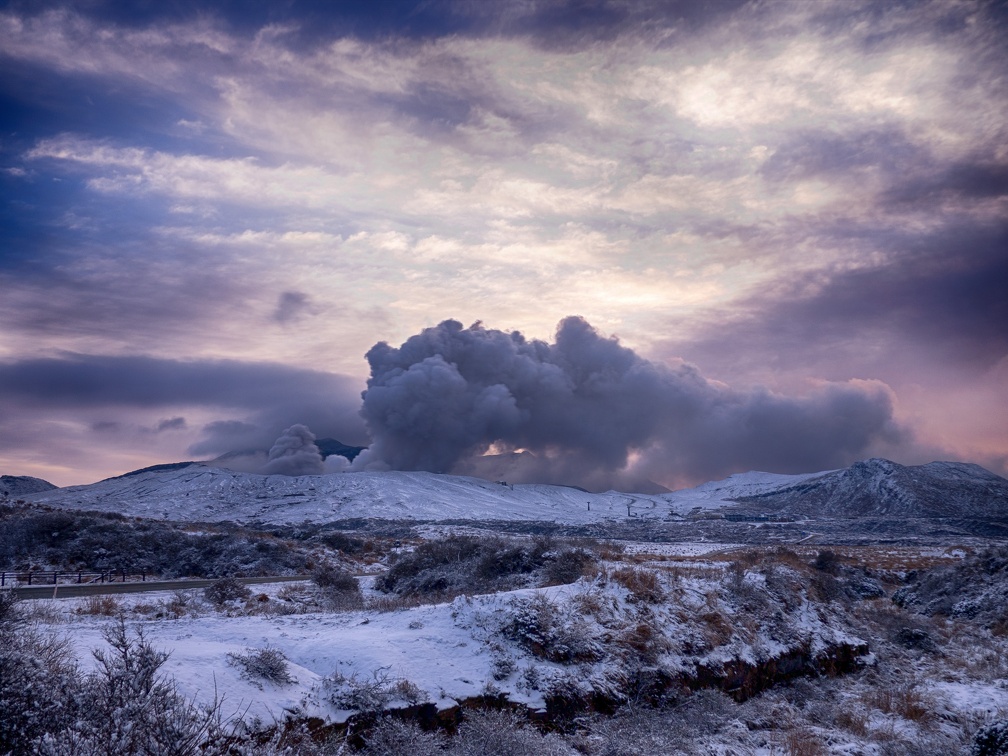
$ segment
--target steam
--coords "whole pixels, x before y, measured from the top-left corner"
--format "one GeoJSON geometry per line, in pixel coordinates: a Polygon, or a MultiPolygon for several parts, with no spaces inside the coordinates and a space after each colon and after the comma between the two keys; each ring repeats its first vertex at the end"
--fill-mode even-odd
{"type": "Polygon", "coordinates": [[[316,438],[306,425],[296,424],[286,429],[274,443],[268,454],[268,460],[264,469],[265,474],[298,475],[308,475],[321,474],[324,470],[324,462],[320,451],[314,442],[316,438]]]}
{"type": "Polygon", "coordinates": [[[902,434],[893,421],[892,394],[883,383],[868,381],[823,384],[801,397],[782,396],[763,389],[739,390],[705,379],[696,367],[682,361],[672,366],[653,363],[599,333],[581,317],[568,317],[559,323],[554,344],[483,327],[479,322],[468,328],[451,319],[411,337],[398,348],[379,342],[367,354],[371,372],[361,411],[374,443],[354,461],[353,469],[390,469],[488,473],[494,460],[485,453],[524,450],[530,454],[501,456],[514,479],[575,483],[591,489],[625,486],[646,478],[674,486],[750,469],[791,472],[827,469],[854,462],[873,444],[898,440],[902,434]]]}

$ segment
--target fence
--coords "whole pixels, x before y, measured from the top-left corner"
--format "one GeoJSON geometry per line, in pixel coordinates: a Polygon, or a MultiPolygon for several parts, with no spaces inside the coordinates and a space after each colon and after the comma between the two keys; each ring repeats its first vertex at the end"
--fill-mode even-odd
{"type": "Polygon", "coordinates": [[[0,588],[18,586],[74,584],[125,582],[133,581],[140,582],[146,582],[146,571],[105,570],[103,571],[14,571],[0,572],[0,588]]]}

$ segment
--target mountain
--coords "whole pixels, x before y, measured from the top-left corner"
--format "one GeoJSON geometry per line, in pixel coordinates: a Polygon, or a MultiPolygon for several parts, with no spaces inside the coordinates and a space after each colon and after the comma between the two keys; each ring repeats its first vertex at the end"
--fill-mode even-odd
{"type": "Polygon", "coordinates": [[[903,466],[884,459],[870,459],[855,464],[848,468],[823,474],[798,483],[734,498],[744,509],[756,512],[810,517],[845,518],[883,517],[898,518],[1008,519],[1008,481],[975,464],[948,462],[935,462],[918,466],[903,466]]]}
{"type": "Polygon", "coordinates": [[[316,439],[315,443],[324,459],[332,455],[343,456],[352,462],[366,447],[355,446],[347,445],[335,439],[329,438],[322,439],[316,439]]]}
{"type": "MultiPolygon", "coordinates": [[[[343,456],[352,462],[366,447],[348,445],[338,440],[330,438],[315,439],[315,443],[323,459],[333,455],[343,456]]],[[[230,468],[230,463],[247,459],[253,459],[258,460],[257,464],[263,463],[268,457],[268,449],[247,449],[243,450],[235,450],[222,454],[209,462],[230,468]]]]}
{"type": "Polygon", "coordinates": [[[361,518],[424,521],[546,521],[574,525],[614,522],[682,522],[682,518],[759,520],[766,517],[788,519],[860,519],[908,522],[912,520],[1008,521],[1008,481],[976,465],[946,462],[909,467],[873,458],[842,470],[799,475],[748,472],[676,492],[656,494],[611,492],[591,493],[569,486],[495,483],[480,478],[419,472],[353,472],[300,476],[262,475],[201,463],[160,465],[89,485],[42,491],[31,496],[33,501],[71,507],[174,520],[256,522],[278,524],[320,523],[361,518]]]}
{"type": "MultiPolygon", "coordinates": [[[[373,518],[430,521],[463,520],[546,521],[569,524],[677,518],[697,508],[710,509],[732,506],[715,483],[701,489],[663,494],[590,493],[574,487],[539,484],[516,484],[496,483],[477,478],[420,472],[361,472],[300,476],[266,475],[238,471],[201,463],[153,467],[84,486],[70,487],[33,496],[33,501],[82,509],[119,512],[124,514],[177,520],[256,522],[294,525],[307,520],[317,523],[359,518],[373,518]]],[[[724,481],[725,493],[762,491],[767,487],[800,481],[806,476],[772,476],[753,472],[724,481]]]]}
{"type": "Polygon", "coordinates": [[[28,476],[20,476],[2,475],[0,479],[0,497],[17,498],[27,495],[58,489],[56,486],[42,479],[28,476]]]}

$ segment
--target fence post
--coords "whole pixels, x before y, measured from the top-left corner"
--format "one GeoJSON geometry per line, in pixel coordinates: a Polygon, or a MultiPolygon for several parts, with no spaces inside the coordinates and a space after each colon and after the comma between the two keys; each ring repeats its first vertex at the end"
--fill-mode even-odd
{"type": "Polygon", "coordinates": [[[28,585],[31,586],[32,584],[32,574],[29,570],[28,575],[28,585]]]}
{"type": "Polygon", "coordinates": [[[58,571],[54,571],[54,586],[57,585],[58,580],[58,576],[59,572],[58,571]]]}
{"type": "Polygon", "coordinates": [[[82,574],[79,570],[78,577],[77,583],[79,584],[82,583],[82,574]]]}

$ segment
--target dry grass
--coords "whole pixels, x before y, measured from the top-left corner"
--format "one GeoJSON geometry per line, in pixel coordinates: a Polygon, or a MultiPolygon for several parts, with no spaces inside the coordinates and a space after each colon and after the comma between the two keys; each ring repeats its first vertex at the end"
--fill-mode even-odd
{"type": "Polygon", "coordinates": [[[887,714],[898,716],[906,720],[915,722],[923,726],[930,724],[935,719],[935,702],[930,697],[923,693],[913,684],[906,684],[896,686],[880,685],[865,693],[862,698],[865,705],[887,714]]]}
{"type": "Polygon", "coordinates": [[[90,596],[81,604],[76,609],[76,614],[102,616],[115,616],[121,612],[122,608],[114,597],[106,595],[99,596],[90,596]]]}
{"type": "Polygon", "coordinates": [[[630,593],[633,600],[648,603],[659,603],[664,597],[664,591],[656,571],[639,568],[620,568],[609,574],[610,578],[626,588],[630,593]]]}
{"type": "Polygon", "coordinates": [[[792,728],[780,735],[780,746],[784,755],[788,756],[827,756],[829,750],[826,745],[816,733],[810,729],[805,727],[792,728]]]}

